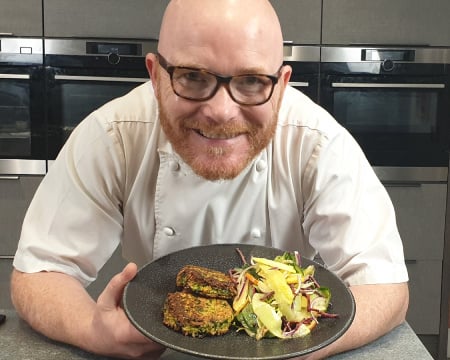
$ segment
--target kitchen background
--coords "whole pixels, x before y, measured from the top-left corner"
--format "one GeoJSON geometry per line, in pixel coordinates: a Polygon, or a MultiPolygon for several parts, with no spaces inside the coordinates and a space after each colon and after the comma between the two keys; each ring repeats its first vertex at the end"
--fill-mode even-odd
{"type": "MultiPolygon", "coordinates": [[[[447,341],[450,324],[449,308],[450,258],[450,202],[449,177],[450,113],[450,1],[443,0],[271,0],[281,19],[285,42],[285,60],[294,70],[291,84],[325,107],[354,134],[386,187],[396,207],[399,227],[403,238],[410,281],[411,303],[407,320],[435,358],[447,358],[447,341]]],[[[8,279],[24,213],[38,185],[70,132],[87,113],[112,98],[120,95],[148,79],[143,59],[146,53],[156,48],[161,17],[168,0],[0,0],[0,308],[11,308],[8,279]]],[[[118,250],[89,291],[96,297],[107,278],[124,264],[118,250]]]]}

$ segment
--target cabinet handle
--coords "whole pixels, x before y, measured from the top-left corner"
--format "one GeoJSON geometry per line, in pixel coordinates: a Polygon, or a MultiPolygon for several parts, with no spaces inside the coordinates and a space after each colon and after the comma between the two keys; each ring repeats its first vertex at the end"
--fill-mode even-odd
{"type": "Polygon", "coordinates": [[[10,32],[0,32],[0,36],[13,36],[14,34],[10,32]]]}
{"type": "Polygon", "coordinates": [[[146,78],[138,78],[116,77],[110,77],[90,76],[86,76],[64,75],[55,75],[55,80],[78,81],[92,81],[115,82],[123,82],[144,83],[146,82],[150,79],[146,78]]]}
{"type": "Polygon", "coordinates": [[[26,74],[8,74],[2,73],[1,75],[0,73],[0,78],[3,79],[12,79],[16,80],[19,79],[23,79],[27,80],[30,79],[30,75],[26,74]]]}
{"type": "Polygon", "coordinates": [[[416,183],[410,182],[406,183],[396,182],[388,182],[382,181],[383,185],[384,185],[387,187],[405,187],[416,188],[420,188],[422,185],[422,183],[416,183]]]}
{"type": "Polygon", "coordinates": [[[14,258],[14,256],[12,255],[0,255],[0,260],[2,259],[9,260],[13,260],[14,258]]]}
{"type": "Polygon", "coordinates": [[[405,259],[405,264],[416,264],[417,262],[417,260],[405,259]]]}
{"type": "Polygon", "coordinates": [[[419,84],[409,83],[333,83],[330,85],[334,88],[398,88],[413,89],[417,88],[422,89],[441,89],[445,88],[445,84],[437,83],[439,84],[425,84],[417,83],[419,84]]]}
{"type": "Polygon", "coordinates": [[[309,87],[309,83],[307,82],[289,82],[288,85],[295,87],[309,87]]]}
{"type": "Polygon", "coordinates": [[[21,178],[18,176],[8,176],[4,175],[6,176],[0,176],[0,180],[18,180],[21,178]]]}

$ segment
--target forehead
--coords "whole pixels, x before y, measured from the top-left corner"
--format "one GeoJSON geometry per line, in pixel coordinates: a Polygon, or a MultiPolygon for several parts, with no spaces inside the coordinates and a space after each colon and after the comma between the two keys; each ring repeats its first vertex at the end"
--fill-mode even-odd
{"type": "MultiPolygon", "coordinates": [[[[257,70],[264,73],[276,71],[282,62],[282,38],[277,19],[264,5],[260,11],[256,6],[250,16],[241,10],[242,6],[246,3],[219,0],[215,1],[202,2],[202,8],[192,9],[174,8],[167,18],[163,23],[160,39],[159,50],[171,64],[183,66],[198,67],[219,73],[230,74],[247,70],[257,70]]],[[[180,0],[179,4],[187,3],[180,0]]]]}

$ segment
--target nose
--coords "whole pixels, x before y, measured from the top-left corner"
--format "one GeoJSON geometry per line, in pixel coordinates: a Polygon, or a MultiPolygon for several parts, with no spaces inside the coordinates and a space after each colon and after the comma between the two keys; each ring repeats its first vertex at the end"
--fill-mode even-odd
{"type": "Polygon", "coordinates": [[[236,117],[240,107],[231,97],[227,88],[224,84],[221,84],[216,93],[213,97],[205,102],[204,110],[206,115],[214,121],[219,122],[227,121],[231,120],[236,117]]]}

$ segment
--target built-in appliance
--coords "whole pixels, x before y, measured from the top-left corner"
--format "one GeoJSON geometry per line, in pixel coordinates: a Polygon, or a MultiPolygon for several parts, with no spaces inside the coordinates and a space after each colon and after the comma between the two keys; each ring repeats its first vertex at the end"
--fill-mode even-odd
{"type": "Polygon", "coordinates": [[[48,138],[49,139],[48,154],[48,159],[54,159],[69,135],[76,125],[91,112],[112,99],[123,95],[140,84],[149,80],[145,64],[145,55],[149,52],[156,52],[157,42],[153,41],[142,42],[134,41],[120,41],[92,39],[45,39],[46,90],[47,96],[48,138]]]}
{"type": "Polygon", "coordinates": [[[446,71],[446,63],[450,57],[449,49],[431,48],[396,48],[322,47],[321,52],[321,79],[320,102],[342,124],[349,130],[361,145],[372,165],[391,167],[447,167],[450,141],[450,83],[446,71]]]}
{"type": "Polygon", "coordinates": [[[292,75],[289,84],[304,93],[317,103],[318,101],[318,93],[320,77],[319,78],[320,56],[320,47],[316,46],[308,46],[290,45],[285,43],[283,49],[284,55],[284,64],[292,66],[292,75]]]}
{"type": "Polygon", "coordinates": [[[0,159],[45,159],[45,125],[43,87],[43,48],[42,39],[32,38],[21,38],[5,37],[0,39],[0,159]]]}

